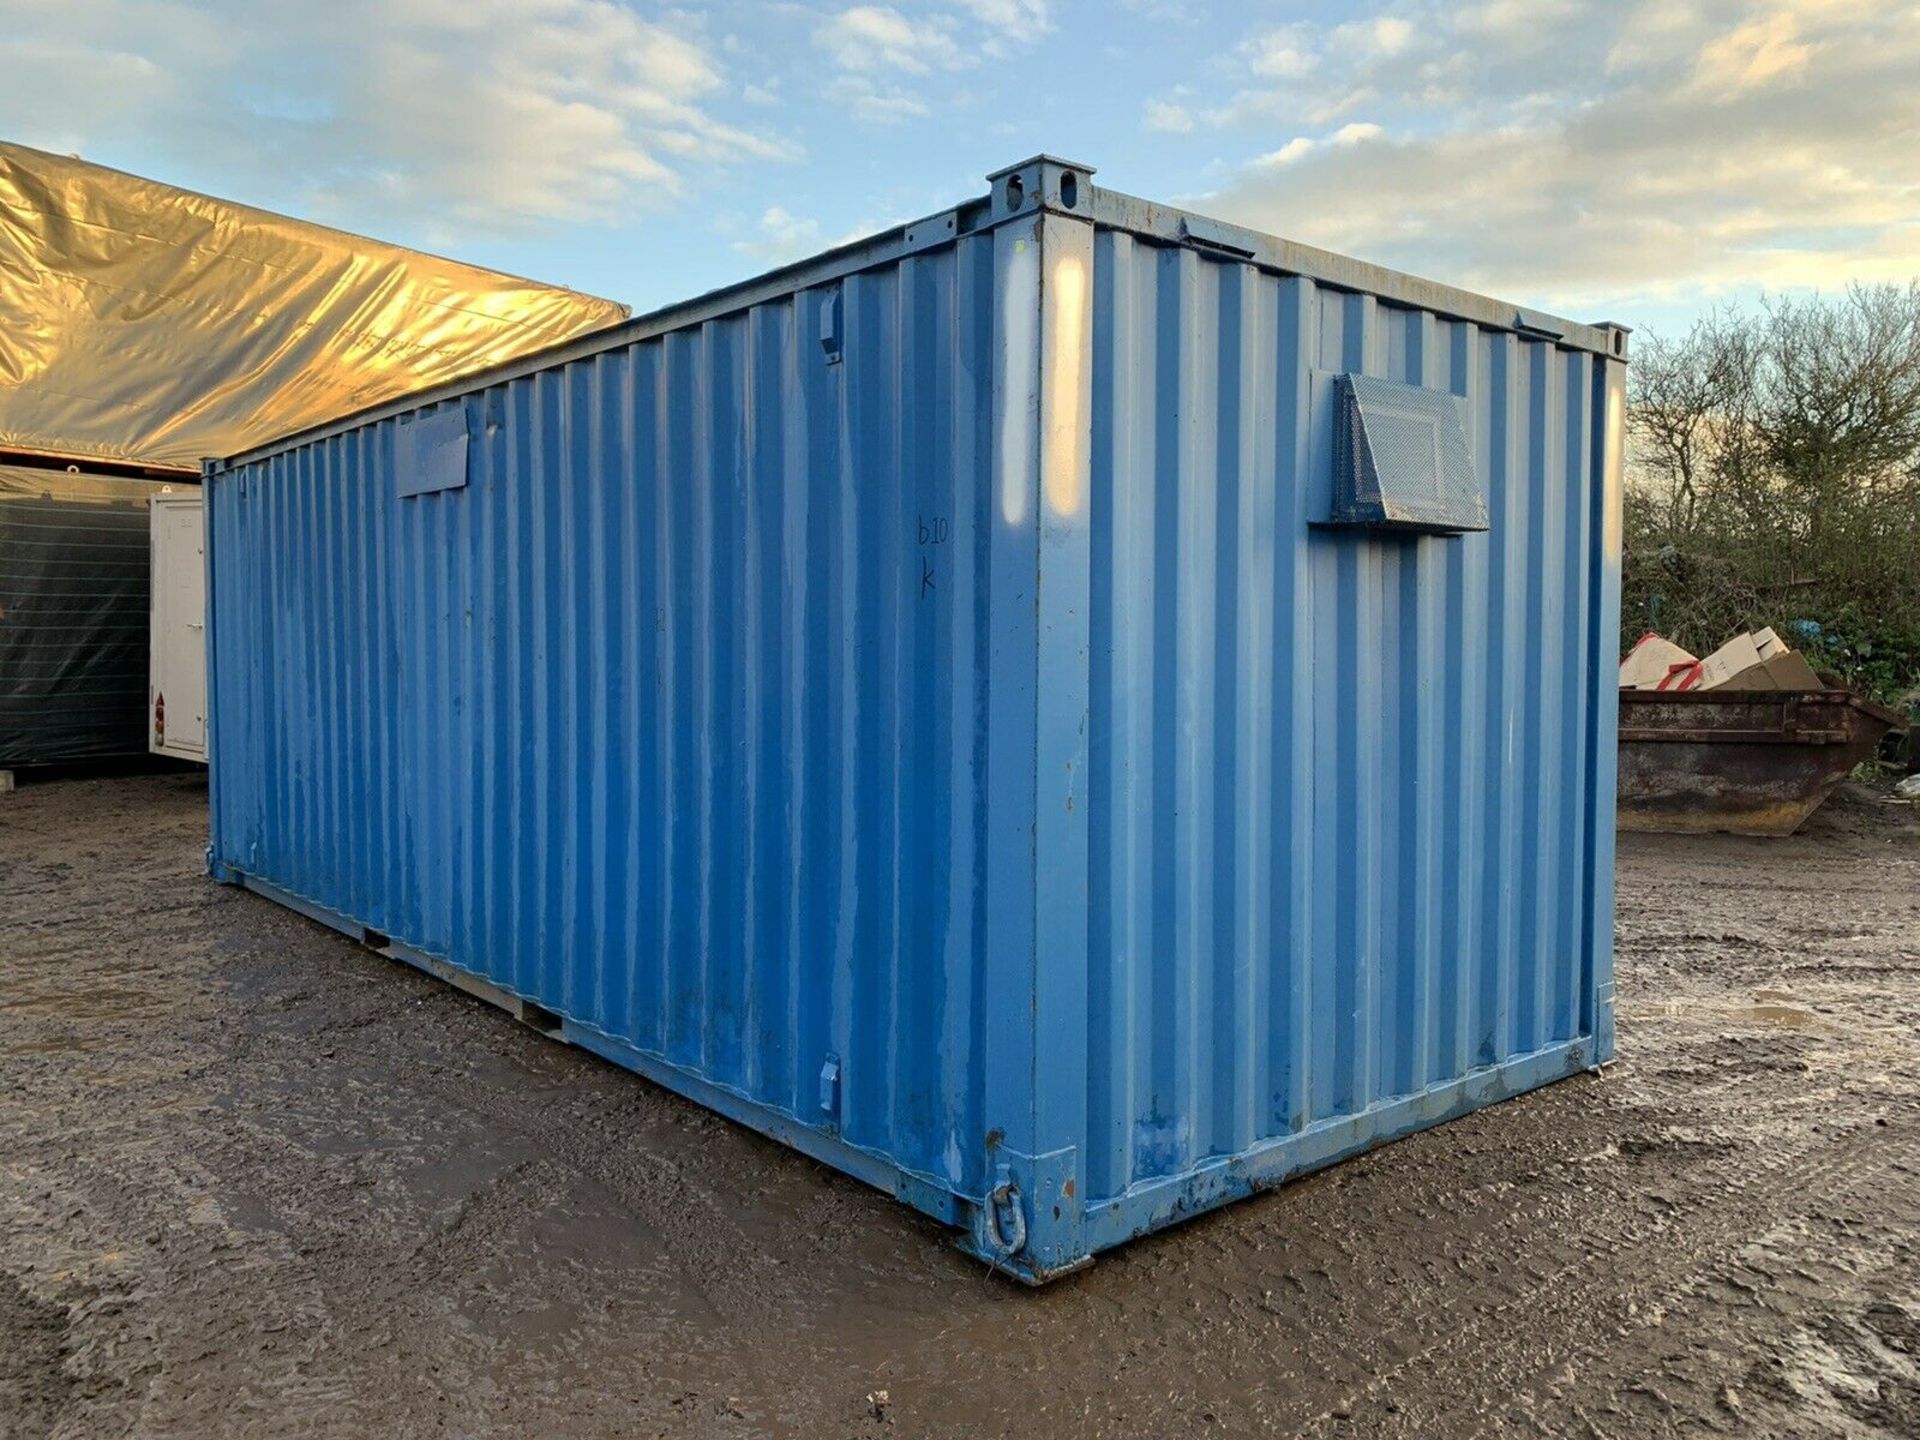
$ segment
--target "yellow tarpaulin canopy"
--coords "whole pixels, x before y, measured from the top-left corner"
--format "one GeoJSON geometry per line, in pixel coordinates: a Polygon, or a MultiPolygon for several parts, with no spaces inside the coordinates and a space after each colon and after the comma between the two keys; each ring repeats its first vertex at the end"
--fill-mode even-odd
{"type": "Polygon", "coordinates": [[[0,142],[0,448],[155,466],[195,467],[203,457],[227,455],[616,323],[629,313],[622,305],[359,237],[14,144],[0,142]]]}

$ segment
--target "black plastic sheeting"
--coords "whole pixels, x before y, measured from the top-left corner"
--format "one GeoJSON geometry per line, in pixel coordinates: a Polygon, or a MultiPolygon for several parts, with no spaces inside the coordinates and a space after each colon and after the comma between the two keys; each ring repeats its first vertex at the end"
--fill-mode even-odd
{"type": "Polygon", "coordinates": [[[9,466],[0,468],[0,769],[143,754],[147,751],[146,711],[149,657],[150,565],[149,496],[164,487],[158,482],[9,466]]]}

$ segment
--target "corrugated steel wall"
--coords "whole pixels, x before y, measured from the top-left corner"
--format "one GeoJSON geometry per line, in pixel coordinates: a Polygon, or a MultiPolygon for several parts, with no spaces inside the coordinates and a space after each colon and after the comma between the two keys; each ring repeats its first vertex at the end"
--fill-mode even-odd
{"type": "Polygon", "coordinates": [[[1595,896],[1597,829],[1592,807],[1599,599],[1597,526],[1604,517],[1604,478],[1596,462],[1606,361],[1565,349],[1102,230],[1095,241],[1089,1143],[1082,1167],[1092,1202],[1594,1030],[1595,896]],[[1467,396],[1492,522],[1487,534],[1431,538],[1311,527],[1331,476],[1314,373],[1350,370],[1467,396]]]}
{"type": "Polygon", "coordinates": [[[990,236],[847,278],[839,289],[844,362],[826,363],[832,295],[814,291],[486,389],[465,399],[472,450],[467,488],[400,501],[393,476],[394,419],[301,446],[214,483],[216,745],[214,840],[220,860],[762,1103],[821,1124],[820,1071],[830,1055],[841,1062],[840,1135],[962,1189],[980,1189],[985,724],[991,615],[986,572],[993,264],[990,236]]]}
{"type": "Polygon", "coordinates": [[[1058,162],[1039,162],[1025,184],[834,261],[783,294],[772,277],[739,302],[460,396],[469,444],[465,486],[401,499],[393,414],[248,457],[211,482],[215,868],[563,1013],[567,1033],[956,1221],[996,1259],[1023,1202],[1035,1229],[1021,1267],[1042,1277],[1128,1235],[1611,1054],[1612,671],[1621,364],[1593,353],[1600,331],[1562,343],[1411,308],[1442,292],[1406,281],[1400,304],[1235,258],[1179,242],[1185,220],[1102,191],[1075,211],[1058,162]],[[1332,492],[1330,377],[1351,370],[1464,395],[1492,528],[1451,538],[1316,527],[1332,492]]]}

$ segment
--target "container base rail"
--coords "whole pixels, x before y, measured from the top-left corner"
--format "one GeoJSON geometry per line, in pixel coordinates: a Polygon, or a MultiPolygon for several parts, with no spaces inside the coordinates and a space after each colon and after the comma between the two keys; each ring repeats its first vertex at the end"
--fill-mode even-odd
{"type": "MultiPolygon", "coordinates": [[[[1054,1167],[1060,1174],[1037,1195],[1023,1194],[1011,1179],[980,1195],[958,1192],[937,1176],[902,1171],[887,1157],[834,1138],[801,1116],[775,1111],[736,1089],[711,1082],[658,1054],[644,1052],[598,1028],[572,1021],[469,970],[402,944],[341,914],[232,868],[216,866],[213,878],[272,901],[500,1010],[548,1039],[586,1050],[703,1107],[876,1188],[953,1230],[958,1248],[1026,1285],[1038,1286],[1088,1267],[1099,1251],[1163,1229],[1223,1204],[1269,1190],[1357,1155],[1572,1076],[1601,1068],[1590,1043],[1580,1040],[1556,1044],[1371,1108],[1363,1114],[1330,1120],[1170,1181],[1148,1184],[1084,1213],[1074,1259],[1042,1268],[1025,1252],[1030,1210],[1070,1186],[1071,1163],[1054,1167]]],[[[1029,1159],[1026,1174],[1044,1174],[1048,1168],[1029,1159]]],[[[1057,1206],[1049,1218],[1064,1218],[1057,1206]]]]}

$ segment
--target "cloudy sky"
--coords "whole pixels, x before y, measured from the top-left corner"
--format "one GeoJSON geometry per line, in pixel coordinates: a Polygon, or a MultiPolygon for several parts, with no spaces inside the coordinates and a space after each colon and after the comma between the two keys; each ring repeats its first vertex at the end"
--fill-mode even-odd
{"type": "Polygon", "coordinates": [[[1096,166],[1099,182],[1563,313],[1671,330],[1706,305],[1772,290],[1920,274],[1920,0],[1447,0],[1443,3],[1206,5],[1199,0],[944,0],[853,5],[735,0],[684,9],[611,0],[0,0],[8,83],[0,89],[0,135],[652,308],[982,191],[986,171],[1044,149],[1096,166]]]}

